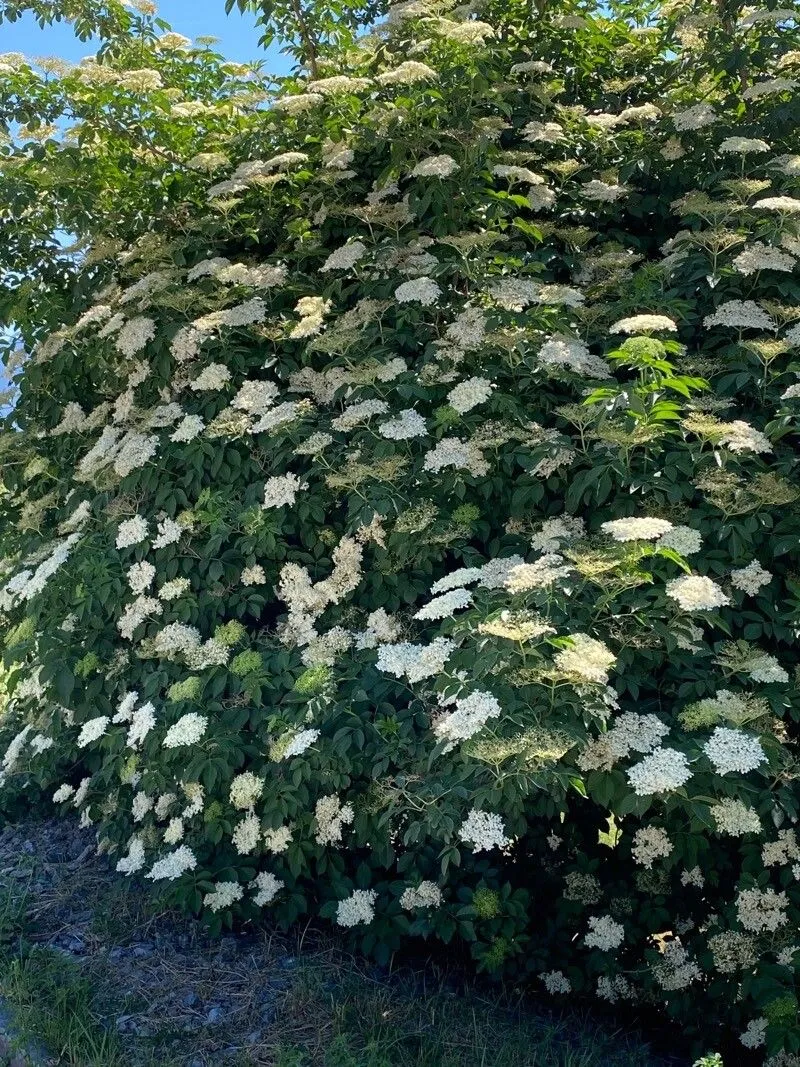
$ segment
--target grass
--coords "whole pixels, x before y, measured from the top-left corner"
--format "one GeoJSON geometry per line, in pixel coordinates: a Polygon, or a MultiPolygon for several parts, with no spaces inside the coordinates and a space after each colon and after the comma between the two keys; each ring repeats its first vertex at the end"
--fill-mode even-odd
{"type": "MultiPolygon", "coordinates": [[[[328,1008],[332,1024],[332,1037],[324,1050],[284,1049],[277,1063],[282,1067],[397,1067],[609,1067],[651,1067],[654,1061],[650,1052],[634,1040],[604,1029],[576,1015],[559,1019],[533,1013],[520,1004],[515,1010],[498,999],[456,995],[440,987],[421,996],[415,990],[366,984],[360,977],[344,982],[330,997],[328,1008]]],[[[306,980],[315,978],[313,966],[306,980]]]]}
{"type": "Polygon", "coordinates": [[[17,1038],[22,1046],[32,1041],[42,1045],[61,1063],[85,1067],[125,1067],[125,1061],[113,1035],[100,1024],[94,1009],[92,987],[89,979],[81,974],[73,961],[59,952],[29,944],[26,937],[31,927],[29,917],[30,887],[29,883],[0,888],[0,997],[11,1010],[17,1038]]]}
{"type": "Polygon", "coordinates": [[[409,967],[387,976],[320,933],[283,937],[262,929],[236,941],[226,957],[218,940],[208,940],[197,923],[163,913],[156,897],[104,871],[95,858],[77,866],[56,855],[26,856],[13,839],[0,847],[0,1004],[10,1015],[19,1041],[44,1048],[63,1067],[186,1067],[190,1063],[229,1067],[667,1067],[640,1039],[584,1014],[566,1012],[561,1016],[512,988],[467,981],[433,965],[409,967]],[[146,941],[155,947],[145,959],[109,957],[110,950],[146,941]],[[220,1026],[207,1026],[206,1010],[214,1001],[225,1006],[225,1020],[220,1026]],[[85,948],[75,956],[58,947],[65,933],[78,935],[85,948]],[[120,1015],[144,1024],[140,1032],[117,1032],[120,1015]],[[184,1006],[187,989],[199,993],[199,1009],[184,1006]]]}
{"type": "Polygon", "coordinates": [[[126,1062],[116,1037],[99,1023],[94,1006],[94,997],[90,981],[79,972],[72,961],[51,950],[35,947],[20,957],[3,961],[3,973],[0,979],[0,993],[12,1009],[15,1025],[22,1039],[31,1038],[45,1046],[58,1062],[83,1067],[125,1067],[126,1062]]]}

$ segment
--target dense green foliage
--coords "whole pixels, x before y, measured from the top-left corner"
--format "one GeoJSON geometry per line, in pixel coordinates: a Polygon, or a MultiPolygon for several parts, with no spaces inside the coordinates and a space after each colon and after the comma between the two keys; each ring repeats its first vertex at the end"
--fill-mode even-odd
{"type": "Polygon", "coordinates": [[[730,1027],[775,1067],[800,1063],[795,991],[800,887],[797,775],[798,497],[800,171],[799,28],[791,14],[708,4],[542,6],[487,0],[467,8],[410,0],[367,35],[337,21],[337,6],[274,5],[266,32],[295,33],[298,74],[271,81],[158,28],[147,14],[127,15],[97,62],[69,68],[5,56],[0,63],[0,100],[11,138],[2,155],[3,215],[20,221],[5,252],[5,312],[23,343],[8,359],[16,393],[2,436],[5,657],[12,692],[2,724],[5,797],[45,795],[97,827],[100,846],[218,924],[268,910],[286,924],[309,912],[353,928],[361,947],[385,957],[411,936],[467,941],[480,968],[536,977],[554,997],[572,992],[660,1005],[685,1022],[730,1027]],[[57,229],[77,237],[69,253],[52,239],[57,229]]]}

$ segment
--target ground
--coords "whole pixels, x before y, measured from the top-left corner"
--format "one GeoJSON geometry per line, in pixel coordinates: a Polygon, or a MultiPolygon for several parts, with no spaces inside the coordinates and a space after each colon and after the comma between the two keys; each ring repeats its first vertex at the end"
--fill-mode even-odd
{"type": "Polygon", "coordinates": [[[94,851],[94,836],[68,820],[11,824],[0,831],[0,1067],[57,1064],[83,1067],[375,1067],[685,1067],[686,1060],[667,1060],[654,1054],[640,1038],[625,1034],[607,1020],[560,1012],[519,992],[468,979],[431,962],[390,971],[348,954],[332,936],[309,927],[285,936],[267,928],[209,939],[200,923],[163,910],[149,887],[121,878],[94,851]]]}

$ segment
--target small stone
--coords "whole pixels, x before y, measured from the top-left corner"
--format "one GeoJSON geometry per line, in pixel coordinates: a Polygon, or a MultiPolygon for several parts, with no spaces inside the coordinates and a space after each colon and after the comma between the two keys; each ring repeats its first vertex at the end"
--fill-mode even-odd
{"type": "Polygon", "coordinates": [[[214,1006],[207,1013],[206,1018],[209,1024],[216,1025],[222,1022],[225,1014],[222,1008],[218,1006],[214,1006]]]}
{"type": "Polygon", "coordinates": [[[9,1061],[9,1067],[30,1067],[30,1062],[27,1057],[22,1053],[16,1053],[9,1061]]]}
{"type": "Polygon", "coordinates": [[[29,855],[35,853],[36,849],[34,843],[30,840],[25,840],[22,847],[24,852],[29,855]]]}
{"type": "Polygon", "coordinates": [[[142,943],[134,946],[132,951],[134,956],[140,958],[150,957],[154,951],[154,946],[150,943],[142,943]]]}
{"type": "Polygon", "coordinates": [[[182,1000],[183,1006],[189,1008],[195,1008],[199,1006],[201,1002],[201,999],[196,992],[192,991],[184,996],[182,1000]]]}

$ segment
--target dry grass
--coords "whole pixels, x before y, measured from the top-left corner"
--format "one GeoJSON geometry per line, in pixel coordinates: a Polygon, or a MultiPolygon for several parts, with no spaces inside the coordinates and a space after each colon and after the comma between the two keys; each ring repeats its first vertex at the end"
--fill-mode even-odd
{"type": "Polygon", "coordinates": [[[61,1063],[84,1067],[371,1067],[655,1067],[663,1063],[639,1041],[587,1017],[556,1015],[512,988],[493,990],[433,965],[386,972],[343,950],[331,937],[310,927],[286,937],[266,930],[208,939],[201,925],[164,910],[152,893],[115,875],[83,848],[87,839],[72,825],[61,822],[6,828],[0,835],[0,994],[15,1010],[18,1029],[41,1040],[61,1063]]]}

